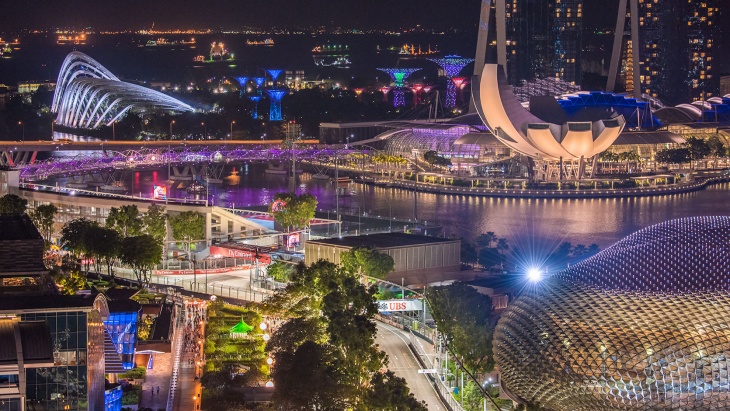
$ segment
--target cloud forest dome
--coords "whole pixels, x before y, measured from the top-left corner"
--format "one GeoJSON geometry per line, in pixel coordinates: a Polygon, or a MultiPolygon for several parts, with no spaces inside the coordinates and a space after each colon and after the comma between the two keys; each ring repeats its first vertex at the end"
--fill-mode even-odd
{"type": "Polygon", "coordinates": [[[512,396],[523,401],[538,402],[547,409],[556,411],[671,410],[730,410],[730,334],[730,295],[728,249],[730,242],[730,217],[695,217],[669,221],[634,233],[606,250],[523,293],[501,316],[494,336],[494,356],[501,373],[504,388],[512,396]]]}
{"type": "Polygon", "coordinates": [[[93,129],[102,126],[108,126],[120,119],[128,112],[144,113],[157,112],[181,112],[194,111],[192,107],[168,95],[134,84],[121,81],[95,60],[81,52],[71,52],[65,59],[60,71],[51,111],[57,113],[56,124],[69,127],[93,129]]]}

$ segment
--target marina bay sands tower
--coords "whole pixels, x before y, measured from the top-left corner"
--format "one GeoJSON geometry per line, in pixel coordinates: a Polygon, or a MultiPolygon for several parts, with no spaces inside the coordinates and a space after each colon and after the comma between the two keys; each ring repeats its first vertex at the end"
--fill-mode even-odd
{"type": "Polygon", "coordinates": [[[582,39],[583,0],[482,0],[478,33],[477,48],[475,58],[474,75],[479,76],[485,63],[496,63],[504,67],[508,82],[512,85],[519,85],[526,80],[553,78],[574,84],[581,84],[581,63],[580,59],[582,39]]]}

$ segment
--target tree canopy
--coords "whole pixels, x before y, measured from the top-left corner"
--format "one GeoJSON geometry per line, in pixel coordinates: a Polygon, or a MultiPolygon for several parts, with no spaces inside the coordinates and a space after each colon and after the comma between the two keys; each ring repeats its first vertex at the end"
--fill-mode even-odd
{"type": "Polygon", "coordinates": [[[53,232],[54,219],[58,211],[57,207],[52,204],[45,204],[37,206],[30,214],[30,216],[35,226],[36,226],[46,242],[50,243],[53,232]]]}
{"type": "Polygon", "coordinates": [[[145,234],[139,236],[127,237],[122,240],[120,248],[120,257],[122,262],[132,267],[141,287],[143,284],[148,282],[147,272],[161,261],[162,250],[161,246],[152,236],[145,234]]]}
{"type": "Polygon", "coordinates": [[[144,233],[151,236],[161,243],[163,243],[167,236],[167,216],[165,211],[165,207],[156,204],[152,204],[149,208],[148,211],[142,214],[141,219],[144,233]]]}
{"type": "Polygon", "coordinates": [[[169,216],[168,219],[175,240],[189,242],[205,239],[205,228],[206,222],[205,217],[202,213],[195,211],[188,211],[169,216]]]}
{"type": "Polygon", "coordinates": [[[478,292],[473,287],[458,282],[447,286],[433,287],[429,288],[427,293],[430,308],[439,330],[445,337],[456,354],[462,358],[464,367],[473,373],[491,372],[494,367],[494,360],[492,356],[492,335],[493,331],[492,322],[493,310],[491,298],[478,292]]]}
{"type": "Polygon", "coordinates": [[[340,262],[345,269],[352,273],[361,273],[374,278],[385,278],[388,274],[394,270],[394,259],[389,255],[367,247],[358,247],[346,252],[341,253],[340,258],[340,262]]]}
{"type": "Polygon", "coordinates": [[[14,194],[6,194],[0,198],[0,215],[21,215],[26,213],[28,201],[14,194]]]}
{"type": "Polygon", "coordinates": [[[292,193],[275,193],[272,203],[269,206],[269,211],[273,216],[276,223],[289,230],[296,230],[308,226],[310,221],[314,217],[318,201],[313,195],[307,193],[299,195],[292,193]]]}
{"type": "Polygon", "coordinates": [[[113,207],[110,210],[106,220],[106,227],[115,229],[124,237],[129,237],[141,235],[143,225],[139,215],[139,211],[136,205],[124,205],[119,208],[113,207]]]}
{"type": "Polygon", "coordinates": [[[387,362],[385,355],[374,346],[376,329],[372,319],[378,308],[374,298],[376,287],[365,288],[354,273],[327,261],[320,260],[308,267],[300,264],[292,274],[286,289],[276,294],[268,303],[272,310],[290,318],[275,332],[266,348],[271,352],[276,364],[272,372],[275,390],[273,400],[276,406],[283,409],[356,410],[423,410],[415,405],[417,401],[404,389],[405,383],[390,374],[379,376],[380,370],[387,362]]]}

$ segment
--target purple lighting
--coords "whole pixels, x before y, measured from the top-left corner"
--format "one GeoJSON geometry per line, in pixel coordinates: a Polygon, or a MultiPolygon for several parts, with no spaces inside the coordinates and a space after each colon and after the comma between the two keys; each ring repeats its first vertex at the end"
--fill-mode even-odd
{"type": "Polygon", "coordinates": [[[456,97],[457,87],[452,80],[452,79],[459,74],[464,67],[474,61],[473,59],[463,58],[459,56],[452,55],[437,59],[427,59],[439,65],[444,71],[447,78],[447,89],[445,107],[456,107],[456,97]]]}
{"type": "Polygon", "coordinates": [[[420,68],[378,68],[377,70],[387,73],[391,78],[394,85],[393,91],[394,101],[394,107],[403,107],[406,105],[404,85],[407,78],[415,72],[421,70],[420,68]]]}

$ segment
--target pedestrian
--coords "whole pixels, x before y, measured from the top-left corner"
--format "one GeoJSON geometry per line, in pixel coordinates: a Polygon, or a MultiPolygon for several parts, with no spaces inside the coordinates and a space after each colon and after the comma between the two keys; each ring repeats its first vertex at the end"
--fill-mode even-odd
{"type": "Polygon", "coordinates": [[[160,388],[159,385],[156,387],[157,394],[159,395],[160,388]]]}
{"type": "Polygon", "coordinates": [[[154,395],[154,387],[151,387],[151,393],[153,397],[154,395]]]}

